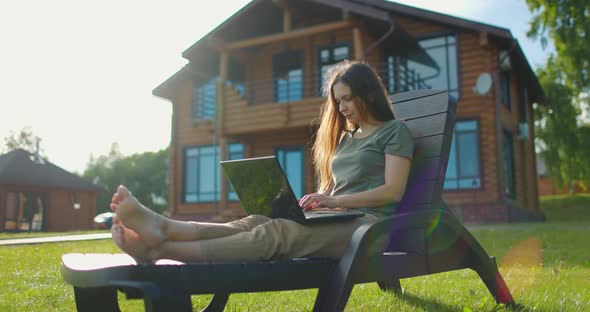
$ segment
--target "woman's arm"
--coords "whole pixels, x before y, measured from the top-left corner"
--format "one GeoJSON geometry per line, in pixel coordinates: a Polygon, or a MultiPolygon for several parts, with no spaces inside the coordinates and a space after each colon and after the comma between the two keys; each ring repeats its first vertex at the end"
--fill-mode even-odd
{"type": "Polygon", "coordinates": [[[363,208],[380,207],[391,203],[400,201],[404,193],[410,169],[411,160],[407,158],[393,155],[385,154],[385,183],[382,185],[373,189],[353,194],[346,194],[334,196],[329,196],[329,194],[309,194],[303,197],[301,204],[304,209],[310,209],[322,207],[333,208],[363,208]]]}

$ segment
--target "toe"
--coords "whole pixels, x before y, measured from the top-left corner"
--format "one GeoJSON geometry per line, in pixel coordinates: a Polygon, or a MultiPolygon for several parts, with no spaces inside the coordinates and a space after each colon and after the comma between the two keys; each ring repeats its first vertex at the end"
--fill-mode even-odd
{"type": "Polygon", "coordinates": [[[125,200],[128,196],[129,198],[130,193],[128,189],[125,186],[121,185],[120,185],[117,190],[117,193],[120,201],[125,200]]]}
{"type": "Polygon", "coordinates": [[[116,203],[115,204],[120,202],[120,199],[118,193],[114,193],[112,196],[111,201],[112,203],[116,203]]]}
{"type": "Polygon", "coordinates": [[[123,238],[121,234],[121,229],[119,224],[114,224],[111,228],[112,239],[114,240],[117,245],[121,246],[121,245],[123,242],[123,238]]]}

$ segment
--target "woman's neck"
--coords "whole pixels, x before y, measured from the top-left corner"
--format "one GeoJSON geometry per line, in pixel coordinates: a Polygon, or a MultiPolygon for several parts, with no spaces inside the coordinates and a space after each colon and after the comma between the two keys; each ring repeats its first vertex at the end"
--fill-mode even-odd
{"type": "Polygon", "coordinates": [[[383,122],[381,121],[376,120],[372,120],[372,121],[361,122],[356,130],[353,135],[354,137],[359,138],[363,138],[368,136],[376,130],[383,122]]]}

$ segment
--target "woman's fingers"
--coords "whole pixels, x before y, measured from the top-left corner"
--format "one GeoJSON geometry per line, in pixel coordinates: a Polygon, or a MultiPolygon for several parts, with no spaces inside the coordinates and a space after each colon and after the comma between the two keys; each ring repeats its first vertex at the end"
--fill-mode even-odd
{"type": "Polygon", "coordinates": [[[303,197],[299,202],[300,206],[305,210],[316,209],[314,208],[325,207],[327,208],[335,206],[335,198],[333,197],[315,193],[312,194],[308,194],[303,197]]]}
{"type": "Polygon", "coordinates": [[[302,197],[302,198],[299,202],[300,206],[305,209],[309,209],[310,205],[314,203],[316,201],[314,198],[315,195],[317,195],[317,193],[312,193],[314,194],[308,194],[302,197]]]}
{"type": "Polygon", "coordinates": [[[319,202],[311,200],[307,200],[309,201],[299,205],[305,210],[310,210],[319,205],[319,202]]]}

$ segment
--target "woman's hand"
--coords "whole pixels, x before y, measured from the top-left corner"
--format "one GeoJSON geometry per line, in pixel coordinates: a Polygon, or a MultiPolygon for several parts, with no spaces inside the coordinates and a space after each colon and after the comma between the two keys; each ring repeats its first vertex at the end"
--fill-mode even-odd
{"type": "Polygon", "coordinates": [[[337,207],[337,201],[335,197],[319,193],[314,193],[312,194],[308,194],[301,198],[299,202],[301,207],[305,210],[311,210],[321,208],[333,208],[337,207]]]}

